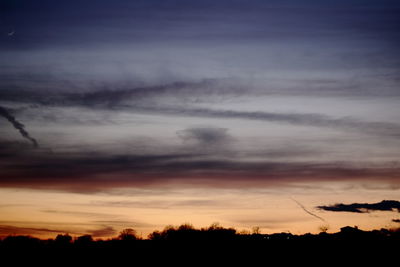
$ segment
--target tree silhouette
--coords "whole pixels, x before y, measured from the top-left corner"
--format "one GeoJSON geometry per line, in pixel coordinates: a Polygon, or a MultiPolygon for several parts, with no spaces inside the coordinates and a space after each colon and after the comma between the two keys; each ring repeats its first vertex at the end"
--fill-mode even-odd
{"type": "Polygon", "coordinates": [[[123,229],[120,233],[118,237],[118,239],[125,241],[131,241],[138,240],[137,233],[134,229],[128,228],[127,229],[123,229]]]}
{"type": "Polygon", "coordinates": [[[87,246],[93,243],[93,239],[91,235],[81,235],[83,236],[79,236],[75,241],[74,244],[78,246],[87,246]]]}
{"type": "Polygon", "coordinates": [[[62,247],[68,246],[72,244],[72,237],[68,234],[60,234],[56,236],[55,240],[55,244],[58,246],[64,246],[62,247]]]}
{"type": "Polygon", "coordinates": [[[317,229],[319,229],[321,233],[327,233],[327,232],[329,229],[329,225],[322,225],[317,229]]]}

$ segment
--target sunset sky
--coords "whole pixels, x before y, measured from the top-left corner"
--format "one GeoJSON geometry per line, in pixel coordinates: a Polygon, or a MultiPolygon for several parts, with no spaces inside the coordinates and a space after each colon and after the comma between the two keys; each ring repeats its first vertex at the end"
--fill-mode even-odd
{"type": "Polygon", "coordinates": [[[7,0],[0,3],[0,238],[12,234],[28,234],[45,238],[64,233],[75,235],[90,234],[97,238],[115,237],[122,228],[133,228],[144,237],[153,230],[161,230],[167,225],[190,223],[197,227],[205,227],[215,222],[241,231],[258,225],[262,233],[289,232],[296,234],[319,232],[322,225],[334,233],[347,224],[368,230],[399,227],[400,208],[366,205],[388,200],[400,201],[400,2],[395,0],[204,0],[200,1],[180,0],[59,0],[7,0]],[[341,203],[346,205],[357,203],[362,205],[360,210],[343,209],[335,211],[326,207],[341,203]]]}

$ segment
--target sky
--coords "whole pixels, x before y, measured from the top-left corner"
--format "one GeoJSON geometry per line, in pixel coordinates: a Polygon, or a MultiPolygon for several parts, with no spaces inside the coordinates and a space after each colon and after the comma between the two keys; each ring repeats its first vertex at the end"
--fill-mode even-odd
{"type": "Polygon", "coordinates": [[[12,234],[29,234],[40,237],[53,237],[59,233],[90,234],[97,238],[115,237],[122,228],[134,228],[145,237],[152,231],[171,225],[190,223],[197,227],[204,227],[216,222],[242,231],[260,227],[261,233],[288,232],[297,234],[319,232],[322,226],[333,232],[347,225],[368,229],[399,227],[400,173],[400,2],[392,0],[304,0],[205,0],[201,1],[177,0],[52,1],[4,0],[0,5],[0,237],[12,234]]]}

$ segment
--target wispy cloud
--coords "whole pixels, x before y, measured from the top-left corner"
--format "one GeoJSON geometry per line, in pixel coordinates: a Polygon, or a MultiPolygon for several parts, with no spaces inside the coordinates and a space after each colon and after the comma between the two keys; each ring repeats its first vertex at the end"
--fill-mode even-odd
{"type": "Polygon", "coordinates": [[[0,225],[0,236],[7,236],[12,234],[19,235],[34,235],[53,234],[55,235],[58,234],[68,233],[73,234],[81,234],[81,232],[70,231],[72,230],[70,229],[53,229],[49,228],[31,227],[21,227],[10,225],[0,225]]]}
{"type": "MultiPolygon", "coordinates": [[[[213,86],[213,81],[206,80],[198,83],[175,83],[149,87],[135,88],[131,88],[120,90],[100,90],[93,92],[83,93],[66,93],[50,94],[45,92],[27,93],[22,92],[17,100],[13,97],[14,93],[0,90],[0,94],[4,100],[11,99],[15,99],[13,101],[50,106],[70,107],[75,106],[84,107],[93,109],[122,110],[127,112],[168,116],[210,118],[263,121],[267,122],[289,124],[289,125],[318,127],[345,131],[349,131],[380,136],[396,138],[400,136],[400,125],[392,122],[372,121],[367,121],[351,117],[334,117],[317,113],[291,113],[256,111],[245,111],[225,109],[200,108],[193,105],[179,105],[172,102],[168,104],[156,100],[164,95],[183,98],[193,92],[202,91],[202,86],[213,86]]],[[[192,138],[196,133],[198,137],[201,131],[197,129],[197,133],[192,131],[192,138]]]]}
{"type": "Polygon", "coordinates": [[[145,112],[157,112],[174,115],[214,118],[235,119],[253,120],[271,122],[291,124],[293,125],[308,126],[322,127],[341,130],[348,130],[383,136],[398,137],[400,134],[400,125],[396,123],[363,121],[347,117],[343,118],[333,118],[327,115],[308,113],[310,114],[292,113],[285,113],[255,112],[249,112],[229,110],[220,110],[208,109],[192,108],[158,107],[157,110],[143,107],[138,110],[145,112]]]}
{"type": "Polygon", "coordinates": [[[173,201],[167,200],[162,200],[140,201],[100,201],[92,202],[88,205],[94,206],[117,207],[139,208],[162,209],[173,209],[178,207],[181,208],[191,208],[195,207],[198,208],[205,207],[207,208],[211,206],[215,208],[223,204],[227,204],[220,201],[205,199],[191,199],[189,200],[177,200],[173,201]]]}
{"type": "Polygon", "coordinates": [[[80,217],[99,218],[114,218],[117,216],[114,214],[99,213],[91,212],[84,212],[74,211],[56,210],[42,210],[42,212],[46,213],[50,213],[64,215],[70,215],[76,217],[80,217]]]}
{"type": "Polygon", "coordinates": [[[94,237],[102,237],[115,236],[117,233],[116,229],[115,229],[111,226],[103,226],[102,228],[98,229],[88,230],[87,233],[88,233],[94,237]]]}

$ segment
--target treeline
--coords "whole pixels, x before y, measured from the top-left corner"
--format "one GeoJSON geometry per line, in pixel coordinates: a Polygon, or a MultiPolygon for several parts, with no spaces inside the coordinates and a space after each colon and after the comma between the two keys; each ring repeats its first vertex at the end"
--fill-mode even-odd
{"type": "Polygon", "coordinates": [[[289,233],[261,234],[256,228],[252,233],[238,232],[232,228],[227,228],[217,225],[213,225],[207,228],[197,229],[187,224],[175,227],[169,226],[161,231],[153,231],[146,239],[142,239],[133,229],[125,229],[117,237],[104,240],[95,240],[91,235],[85,235],[74,237],[67,234],[61,234],[53,239],[40,239],[29,236],[8,236],[0,241],[0,257],[3,262],[8,262],[15,266],[101,266],[105,265],[114,266],[146,266],[151,265],[170,266],[212,266],[216,265],[227,266],[257,266],[294,265],[330,264],[340,266],[349,264],[357,266],[365,264],[381,266],[390,266],[393,259],[398,258],[398,249],[400,242],[400,231],[383,229],[372,231],[363,231],[355,227],[343,227],[339,233],[327,233],[296,235],[289,233]]]}
{"type": "Polygon", "coordinates": [[[162,242],[166,241],[191,243],[218,242],[238,242],[242,241],[247,242],[256,241],[259,243],[270,243],[276,241],[290,242],[303,241],[364,241],[400,241],[400,229],[385,229],[369,231],[364,231],[355,227],[343,227],[338,233],[328,233],[324,231],[318,234],[314,234],[294,235],[290,233],[260,234],[257,228],[253,230],[253,233],[239,233],[233,228],[225,228],[217,224],[214,224],[206,228],[197,229],[189,224],[184,224],[176,227],[172,226],[167,226],[163,231],[155,231],[149,234],[147,239],[143,239],[139,237],[134,229],[124,229],[117,237],[106,240],[94,240],[91,235],[83,235],[74,238],[68,234],[58,234],[55,239],[48,239],[44,240],[30,236],[16,235],[11,235],[0,241],[0,248],[25,247],[60,247],[64,248],[97,247],[107,247],[131,245],[135,245],[152,242],[162,242]]]}

